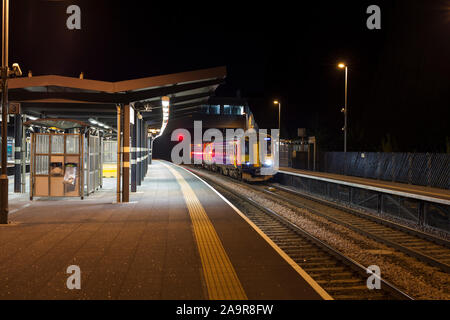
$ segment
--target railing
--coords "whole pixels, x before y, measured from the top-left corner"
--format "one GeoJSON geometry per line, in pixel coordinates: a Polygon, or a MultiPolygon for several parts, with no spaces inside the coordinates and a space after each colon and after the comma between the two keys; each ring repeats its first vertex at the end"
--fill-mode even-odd
{"type": "Polygon", "coordinates": [[[321,171],[331,173],[395,182],[446,189],[450,189],[450,154],[434,154],[412,153],[387,153],[328,152],[323,153],[322,162],[320,166],[321,171]]]}
{"type": "MultiPolygon", "coordinates": [[[[323,152],[318,155],[316,165],[317,171],[380,180],[445,189],[450,189],[450,154],[399,153],[333,152],[323,152]]],[[[308,152],[295,152],[293,145],[280,145],[280,166],[309,170],[313,168],[312,162],[312,156],[307,157],[308,152]]]]}

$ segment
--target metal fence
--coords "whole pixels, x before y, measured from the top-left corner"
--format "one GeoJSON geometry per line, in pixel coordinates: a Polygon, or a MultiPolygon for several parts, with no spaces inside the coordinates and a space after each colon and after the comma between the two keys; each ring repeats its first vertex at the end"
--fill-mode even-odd
{"type": "Polygon", "coordinates": [[[280,144],[279,151],[279,163],[280,167],[288,167],[305,170],[312,170],[314,167],[314,155],[310,152],[308,152],[308,145],[288,144],[280,144]]]}
{"type": "Polygon", "coordinates": [[[292,167],[292,146],[285,144],[280,144],[279,151],[279,166],[282,167],[292,167]]]}
{"type": "Polygon", "coordinates": [[[382,153],[332,152],[326,152],[321,155],[320,171],[331,173],[395,182],[446,189],[450,189],[450,154],[444,154],[401,153],[382,153]]]}
{"type": "MultiPolygon", "coordinates": [[[[351,176],[423,186],[427,186],[444,189],[450,189],[450,154],[399,153],[333,152],[323,152],[318,154],[316,166],[318,171],[351,176]]],[[[295,151],[292,145],[280,145],[280,167],[289,167],[300,169],[311,170],[313,167],[312,163],[313,159],[309,153],[300,151],[295,151]]]]}

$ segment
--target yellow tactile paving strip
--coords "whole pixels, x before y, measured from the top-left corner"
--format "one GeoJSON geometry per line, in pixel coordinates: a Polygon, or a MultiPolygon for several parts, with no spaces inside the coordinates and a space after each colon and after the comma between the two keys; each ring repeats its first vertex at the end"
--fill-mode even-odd
{"type": "Polygon", "coordinates": [[[181,188],[191,219],[194,233],[203,269],[204,276],[208,292],[209,299],[214,300],[247,300],[246,294],[231,262],[212,224],[199,200],[190,186],[178,171],[166,164],[163,163],[175,177],[181,188]]]}
{"type": "Polygon", "coordinates": [[[116,178],[117,176],[117,164],[103,164],[103,177],[108,178],[116,178]]]}

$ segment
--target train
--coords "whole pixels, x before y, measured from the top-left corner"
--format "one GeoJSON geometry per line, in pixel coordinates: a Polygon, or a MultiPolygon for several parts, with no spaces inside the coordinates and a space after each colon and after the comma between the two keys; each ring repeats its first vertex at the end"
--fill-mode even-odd
{"type": "Polygon", "coordinates": [[[212,142],[208,142],[197,146],[191,145],[191,159],[200,166],[207,170],[219,173],[226,176],[229,176],[238,180],[249,182],[260,182],[267,181],[273,178],[274,166],[274,158],[272,144],[272,139],[270,135],[262,133],[255,135],[253,139],[246,136],[241,139],[226,140],[220,143],[212,142]],[[266,151],[260,154],[260,149],[265,145],[266,151]],[[264,139],[265,143],[261,143],[260,139],[264,139]],[[253,151],[253,160],[252,157],[250,151],[253,151]],[[245,143],[244,147],[240,144],[245,143]]]}

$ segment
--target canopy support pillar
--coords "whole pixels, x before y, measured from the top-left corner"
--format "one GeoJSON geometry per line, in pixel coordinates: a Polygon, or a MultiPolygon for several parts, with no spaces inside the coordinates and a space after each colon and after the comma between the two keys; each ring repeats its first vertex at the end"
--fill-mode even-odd
{"type": "Polygon", "coordinates": [[[122,112],[122,107],[119,105],[117,105],[117,183],[116,187],[117,191],[117,196],[116,200],[118,204],[119,203],[121,202],[121,157],[122,153],[121,144],[121,134],[122,112]]]}
{"type": "Polygon", "coordinates": [[[19,113],[14,116],[14,136],[15,140],[14,151],[15,166],[14,175],[14,192],[19,193],[23,192],[22,187],[22,182],[21,176],[22,172],[21,168],[22,164],[22,154],[23,150],[22,141],[22,117],[19,113]]]}
{"type": "Polygon", "coordinates": [[[129,202],[130,182],[130,105],[128,104],[123,106],[123,168],[122,191],[122,202],[127,203],[129,202]]]}
{"type": "Polygon", "coordinates": [[[135,112],[134,119],[134,125],[130,123],[131,131],[131,140],[132,144],[131,149],[131,192],[136,192],[137,190],[137,136],[136,131],[138,126],[136,121],[137,117],[135,112]]]}

